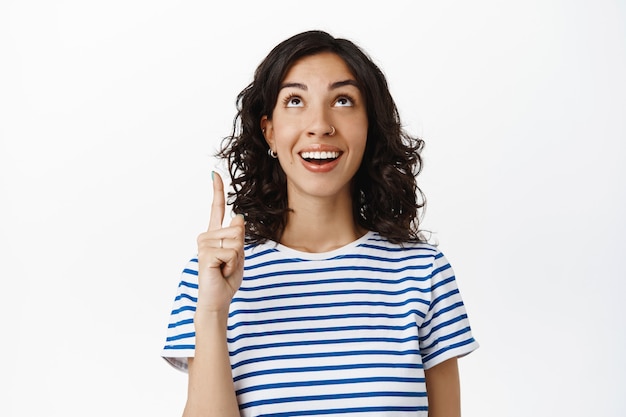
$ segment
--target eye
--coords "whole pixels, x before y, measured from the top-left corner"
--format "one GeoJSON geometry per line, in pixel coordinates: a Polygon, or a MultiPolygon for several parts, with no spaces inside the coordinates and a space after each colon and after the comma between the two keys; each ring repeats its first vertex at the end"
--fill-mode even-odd
{"type": "Polygon", "coordinates": [[[289,96],[288,96],[283,100],[286,107],[301,107],[303,106],[303,102],[301,98],[295,95],[291,95],[289,96]]]}
{"type": "Polygon", "coordinates": [[[353,99],[351,97],[347,96],[341,96],[336,99],[335,104],[336,106],[341,107],[350,107],[354,105],[353,99]]]}

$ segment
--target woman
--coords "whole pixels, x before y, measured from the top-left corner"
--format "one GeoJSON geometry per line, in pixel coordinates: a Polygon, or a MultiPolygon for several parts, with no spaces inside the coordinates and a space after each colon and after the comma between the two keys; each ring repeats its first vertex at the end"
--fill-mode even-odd
{"type": "Polygon", "coordinates": [[[393,416],[460,416],[459,380],[457,358],[477,348],[451,268],[441,251],[420,239],[418,217],[423,199],[415,179],[421,168],[421,140],[410,137],[401,128],[398,113],[382,72],[355,44],[320,31],[309,31],[294,36],[277,45],[258,67],[252,83],[240,93],[235,127],[219,154],[228,161],[234,192],[231,196],[235,216],[228,227],[222,227],[225,205],[222,177],[213,175],[214,197],[208,231],[198,236],[198,255],[183,272],[163,354],[170,363],[189,372],[188,395],[184,416],[299,416],[318,415],[393,416]]]}

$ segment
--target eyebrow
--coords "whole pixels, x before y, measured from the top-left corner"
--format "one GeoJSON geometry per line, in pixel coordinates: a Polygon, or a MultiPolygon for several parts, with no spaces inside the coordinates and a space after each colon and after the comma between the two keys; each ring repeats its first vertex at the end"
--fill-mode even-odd
{"type": "Polygon", "coordinates": [[[293,82],[294,83],[285,83],[280,86],[280,89],[287,88],[296,88],[304,90],[308,90],[308,88],[305,84],[293,82]]]}
{"type": "Polygon", "coordinates": [[[331,90],[339,88],[345,86],[350,85],[355,87],[360,90],[359,84],[355,80],[351,79],[346,79],[348,80],[339,81],[332,84],[331,84],[330,88],[331,90]]]}
{"type": "MultiPolygon", "coordinates": [[[[351,79],[346,80],[338,81],[331,84],[329,89],[332,90],[348,85],[354,86],[360,90],[359,84],[355,80],[351,79]]],[[[308,86],[302,83],[293,82],[291,83],[285,83],[280,86],[280,89],[287,88],[297,88],[306,91],[308,90],[308,86]]]]}

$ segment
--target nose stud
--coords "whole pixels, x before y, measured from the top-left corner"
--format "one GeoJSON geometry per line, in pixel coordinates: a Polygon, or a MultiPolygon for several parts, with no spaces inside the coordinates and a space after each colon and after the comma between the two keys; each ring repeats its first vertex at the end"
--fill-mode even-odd
{"type": "Polygon", "coordinates": [[[336,132],[336,131],[335,127],[331,125],[331,127],[330,125],[331,131],[326,133],[329,135],[327,136],[334,136],[336,132]]]}

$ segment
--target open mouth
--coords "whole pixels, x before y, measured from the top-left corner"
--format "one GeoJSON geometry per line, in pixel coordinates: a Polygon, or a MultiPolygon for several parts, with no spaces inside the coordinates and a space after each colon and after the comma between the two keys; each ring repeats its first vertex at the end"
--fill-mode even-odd
{"type": "Polygon", "coordinates": [[[337,159],[341,154],[341,152],[333,151],[313,151],[309,152],[303,152],[300,154],[303,159],[308,162],[318,164],[320,165],[331,162],[337,159]]]}

